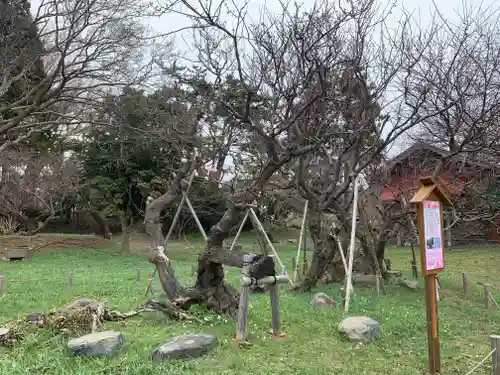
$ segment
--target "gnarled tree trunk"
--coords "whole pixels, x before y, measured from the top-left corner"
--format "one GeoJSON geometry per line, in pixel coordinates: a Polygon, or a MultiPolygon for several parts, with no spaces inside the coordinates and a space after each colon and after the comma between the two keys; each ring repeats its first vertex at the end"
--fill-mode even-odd
{"type": "Polygon", "coordinates": [[[112,239],[112,235],[110,230],[106,219],[104,215],[101,211],[93,210],[91,210],[90,213],[91,216],[94,220],[100,227],[101,231],[101,233],[105,239],[111,240],[112,239]]]}
{"type": "Polygon", "coordinates": [[[209,307],[220,313],[226,312],[233,313],[237,312],[239,294],[235,289],[228,284],[224,282],[224,273],[223,264],[214,260],[211,256],[211,250],[215,248],[221,248],[224,240],[230,236],[232,230],[240,221],[245,211],[252,203],[258,199],[265,184],[274,173],[281,167],[281,163],[275,163],[269,162],[262,171],[257,181],[246,189],[236,192],[229,200],[228,208],[221,219],[216,225],[212,227],[205,252],[200,255],[198,261],[198,270],[195,288],[197,295],[202,295],[209,307]]]}
{"type": "Polygon", "coordinates": [[[124,254],[130,254],[130,232],[132,228],[133,224],[133,219],[129,217],[125,212],[120,218],[122,234],[121,251],[124,254]]]}
{"type": "MultiPolygon", "coordinates": [[[[329,230],[325,230],[326,228],[322,220],[322,216],[310,201],[308,215],[310,236],[311,236],[313,247],[313,256],[310,267],[307,274],[300,287],[301,291],[308,291],[312,289],[325,274],[329,268],[337,259],[340,251],[338,243],[339,238],[345,251],[347,245],[345,233],[338,232],[333,233],[329,230]]],[[[343,266],[338,269],[343,273],[343,266]]],[[[326,223],[328,228],[330,223],[326,223]]]]}

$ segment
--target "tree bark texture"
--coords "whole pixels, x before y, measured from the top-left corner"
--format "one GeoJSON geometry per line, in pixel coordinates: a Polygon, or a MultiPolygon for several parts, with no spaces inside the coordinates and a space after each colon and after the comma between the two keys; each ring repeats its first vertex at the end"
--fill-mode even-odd
{"type": "Polygon", "coordinates": [[[309,291],[316,285],[327,269],[329,265],[334,259],[339,250],[335,237],[329,235],[322,224],[322,220],[321,215],[318,211],[314,209],[314,204],[310,204],[310,209],[308,214],[309,224],[309,230],[312,241],[313,249],[313,256],[309,270],[300,287],[301,291],[309,291]]]}
{"type": "Polygon", "coordinates": [[[223,243],[230,235],[233,228],[237,227],[245,211],[259,198],[264,185],[282,164],[278,163],[269,163],[262,171],[258,179],[252,184],[246,188],[236,192],[229,198],[228,206],[221,220],[211,228],[205,249],[198,257],[197,279],[193,288],[181,288],[164,247],[164,237],[162,232],[161,217],[162,211],[181,194],[182,181],[194,167],[195,162],[191,164],[187,163],[176,175],[165,194],[149,203],[146,208],[145,219],[146,232],[151,240],[151,251],[149,257],[149,261],[156,266],[162,287],[173,306],[186,310],[193,304],[201,303],[218,313],[226,313],[235,314],[238,308],[239,300],[239,293],[230,285],[225,282],[224,264],[231,266],[242,267],[237,258],[243,256],[236,252],[232,255],[227,254],[223,249],[223,243]]]}
{"type": "Polygon", "coordinates": [[[132,220],[125,215],[122,215],[120,219],[121,221],[122,236],[121,247],[121,252],[124,254],[129,254],[130,252],[130,232],[132,224],[132,220]]]}
{"type": "Polygon", "coordinates": [[[91,216],[94,220],[100,227],[102,236],[106,239],[110,240],[112,239],[112,235],[110,230],[106,219],[104,215],[101,211],[93,210],[91,210],[90,213],[91,216]]]}

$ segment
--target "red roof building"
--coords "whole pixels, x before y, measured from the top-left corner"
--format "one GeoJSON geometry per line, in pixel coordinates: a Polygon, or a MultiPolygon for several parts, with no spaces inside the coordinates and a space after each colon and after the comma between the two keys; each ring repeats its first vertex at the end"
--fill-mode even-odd
{"type": "MultiPolygon", "coordinates": [[[[419,189],[421,177],[433,175],[435,169],[440,159],[445,161],[438,176],[435,180],[451,199],[462,203],[471,199],[468,195],[472,189],[477,191],[488,188],[491,182],[493,163],[480,160],[471,153],[462,153],[458,155],[452,155],[447,151],[422,142],[417,142],[407,149],[386,163],[386,182],[380,193],[380,197],[383,202],[389,202],[400,199],[402,195],[408,200],[419,189]]],[[[477,222],[479,223],[467,223],[468,234],[473,233],[472,237],[495,241],[500,239],[500,231],[491,229],[491,223],[477,222]],[[471,229],[475,225],[477,229],[471,229]]],[[[452,232],[464,233],[459,225],[453,227],[452,232]]],[[[494,223],[495,228],[500,227],[494,223]]]]}

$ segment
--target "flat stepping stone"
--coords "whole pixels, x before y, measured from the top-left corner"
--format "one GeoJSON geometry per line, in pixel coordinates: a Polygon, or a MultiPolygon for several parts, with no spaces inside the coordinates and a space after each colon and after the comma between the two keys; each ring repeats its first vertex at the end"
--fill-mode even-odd
{"type": "Polygon", "coordinates": [[[341,321],[338,327],[338,331],[345,334],[351,341],[362,342],[368,342],[372,341],[380,335],[380,323],[373,319],[369,317],[363,316],[354,316],[352,317],[348,317],[341,321]]]}
{"type": "Polygon", "coordinates": [[[215,336],[203,333],[193,333],[175,337],[154,349],[152,353],[152,359],[155,361],[164,361],[180,359],[185,360],[197,358],[202,356],[214,349],[219,342],[215,336]]]}
{"type": "Polygon", "coordinates": [[[0,327],[0,337],[7,336],[9,334],[10,330],[9,328],[4,327],[0,327]]]}
{"type": "Polygon", "coordinates": [[[69,349],[74,355],[81,356],[107,356],[113,354],[121,348],[124,344],[124,337],[121,332],[111,331],[104,331],[102,332],[92,333],[69,341],[67,345],[69,349]]]}

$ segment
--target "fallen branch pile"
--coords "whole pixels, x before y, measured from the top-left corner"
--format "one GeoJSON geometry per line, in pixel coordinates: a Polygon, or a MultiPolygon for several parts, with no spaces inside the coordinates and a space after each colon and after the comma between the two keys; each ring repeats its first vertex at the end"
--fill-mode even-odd
{"type": "Polygon", "coordinates": [[[105,302],[86,299],[79,299],[66,306],[52,310],[47,313],[30,313],[25,318],[10,322],[4,327],[0,327],[0,346],[12,346],[22,340],[27,334],[36,332],[37,330],[44,329],[60,335],[69,336],[83,335],[88,333],[100,331],[105,321],[121,321],[138,315],[144,312],[159,311],[176,320],[195,320],[195,318],[172,307],[169,303],[151,300],[144,305],[135,310],[124,313],[108,309],[105,302]]]}

